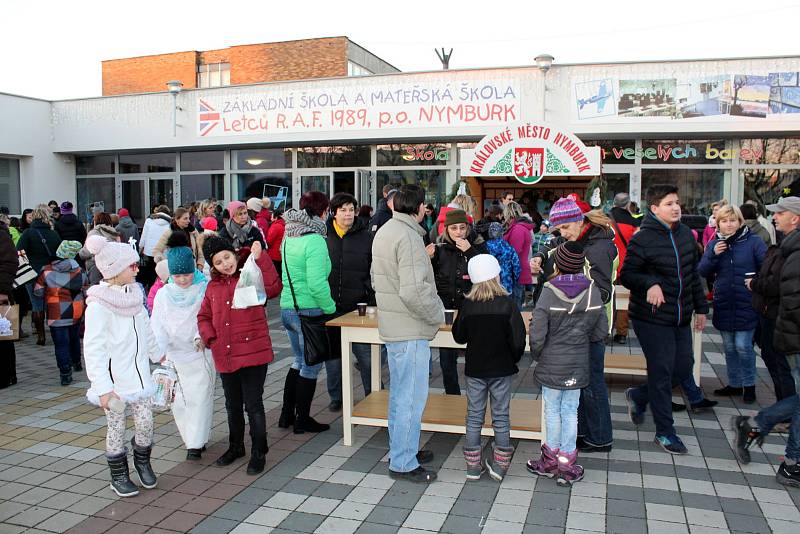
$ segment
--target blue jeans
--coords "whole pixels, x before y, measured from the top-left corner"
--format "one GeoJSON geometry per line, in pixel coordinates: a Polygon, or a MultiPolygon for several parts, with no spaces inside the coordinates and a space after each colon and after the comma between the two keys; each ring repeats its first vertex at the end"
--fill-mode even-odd
{"type": "Polygon", "coordinates": [[[33,291],[35,283],[32,282],[25,285],[31,304],[31,312],[44,312],[44,296],[41,297],[34,295],[33,291]]]}
{"type": "Polygon", "coordinates": [[[522,309],[524,302],[524,288],[522,284],[516,283],[514,285],[512,297],[513,301],[517,304],[520,310],[522,309]]]}
{"type": "MultiPolygon", "coordinates": [[[[281,314],[282,322],[287,332],[294,355],[294,361],[290,367],[300,371],[300,376],[307,379],[316,380],[318,374],[323,364],[322,363],[312,366],[306,365],[304,357],[304,343],[299,315],[294,309],[282,309],[281,314]]],[[[318,308],[311,309],[300,309],[300,314],[307,316],[318,316],[323,314],[322,310],[318,308]]]]}
{"type": "Polygon", "coordinates": [[[754,328],[753,330],[731,331],[720,331],[722,338],[724,347],[728,379],[728,384],[732,387],[754,386],[756,377],[755,359],[756,355],[753,346],[753,342],[754,328]]]}
{"type": "Polygon", "coordinates": [[[55,354],[58,367],[61,375],[72,375],[72,365],[81,363],[81,351],[80,324],[75,324],[70,326],[51,326],[50,330],[54,345],[55,354]]]}
{"type": "Polygon", "coordinates": [[[411,472],[419,466],[416,456],[418,451],[421,428],[421,421],[428,395],[428,374],[430,355],[430,348],[428,340],[410,340],[408,341],[386,343],[391,383],[389,391],[389,405],[388,418],[390,470],[397,472],[411,472]]]}
{"type": "MultiPolygon", "coordinates": [[[[785,451],[785,456],[795,461],[800,461],[800,397],[796,394],[785,398],[760,411],[754,418],[762,436],[766,436],[776,424],[791,419],[789,437],[785,451]]],[[[800,354],[786,355],[795,383],[796,390],[800,391],[800,354]]]]}
{"type": "Polygon", "coordinates": [[[581,390],[560,390],[542,386],[542,393],[544,401],[545,414],[546,442],[547,446],[554,450],[559,450],[567,454],[575,452],[578,427],[578,405],[581,394],[581,390]]]}
{"type": "MultiPolygon", "coordinates": [[[[352,351],[359,364],[362,383],[366,397],[371,393],[371,345],[362,343],[352,343],[352,351]]],[[[342,359],[327,360],[325,363],[327,378],[327,388],[332,402],[342,402],[342,359]]]]}
{"type": "Polygon", "coordinates": [[[580,391],[580,403],[578,411],[578,435],[582,436],[587,444],[597,446],[603,446],[611,444],[613,440],[612,426],[608,394],[604,372],[605,345],[603,341],[590,343],[590,382],[588,386],[580,391]]]}
{"type": "Polygon", "coordinates": [[[698,404],[705,399],[702,389],[695,383],[694,376],[692,375],[683,380],[680,385],[686,395],[687,399],[691,405],[698,404]]]}

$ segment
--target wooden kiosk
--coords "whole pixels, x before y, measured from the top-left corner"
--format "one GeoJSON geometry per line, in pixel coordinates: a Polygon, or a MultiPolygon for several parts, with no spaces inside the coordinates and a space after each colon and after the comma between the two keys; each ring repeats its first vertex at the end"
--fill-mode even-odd
{"type": "MultiPolygon", "coordinates": [[[[587,147],[575,136],[553,125],[529,122],[508,125],[484,137],[474,149],[461,150],[462,176],[482,176],[513,177],[523,184],[530,185],[537,183],[545,176],[595,176],[600,174],[601,158],[599,147],[587,147]]],[[[388,427],[388,391],[381,390],[380,355],[379,346],[383,343],[379,336],[377,314],[371,314],[361,317],[355,311],[329,321],[328,325],[341,327],[343,411],[343,443],[348,446],[352,445],[352,425],[388,427]],[[353,404],[353,368],[352,343],[367,343],[372,345],[371,358],[371,394],[357,404],[353,404]]],[[[422,430],[465,434],[466,396],[429,395],[422,419],[422,430]]],[[[511,438],[544,440],[544,408],[541,399],[512,399],[510,413],[511,438]]],[[[606,355],[605,372],[609,374],[646,375],[646,363],[643,356],[619,354],[606,355]]],[[[441,325],[430,347],[464,348],[453,340],[450,325],[441,325]]],[[[695,380],[699,383],[701,333],[695,333],[694,342],[695,363],[694,372],[695,380]]],[[[618,285],[615,300],[617,309],[628,309],[628,292],[618,285]]],[[[490,412],[487,408],[482,435],[493,435],[490,412]]],[[[527,329],[530,322],[530,312],[523,312],[523,318],[527,329]]]]}

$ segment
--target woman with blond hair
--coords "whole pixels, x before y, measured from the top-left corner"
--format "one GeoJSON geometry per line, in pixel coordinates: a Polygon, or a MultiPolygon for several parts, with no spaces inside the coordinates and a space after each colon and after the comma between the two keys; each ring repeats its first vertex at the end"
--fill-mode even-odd
{"type": "Polygon", "coordinates": [[[752,305],[752,295],[745,282],[754,277],[759,270],[766,254],[766,244],[744,224],[744,219],[738,207],[727,205],[720,208],[717,213],[717,233],[715,238],[709,242],[698,268],[700,276],[716,275],[713,290],[713,325],[721,334],[725,351],[728,385],[713,392],[719,396],[734,396],[743,395],[743,401],[748,404],[756,401],[755,390],[756,374],[753,338],[758,320],[758,315],[752,305]]]}

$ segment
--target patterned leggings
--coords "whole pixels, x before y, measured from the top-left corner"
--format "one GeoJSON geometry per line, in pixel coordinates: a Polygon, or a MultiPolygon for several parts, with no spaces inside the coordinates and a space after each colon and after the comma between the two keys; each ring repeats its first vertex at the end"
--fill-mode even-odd
{"type": "MultiPolygon", "coordinates": [[[[153,430],[152,398],[150,397],[126,405],[132,412],[135,429],[135,440],[137,445],[144,447],[150,446],[152,442],[153,430]]],[[[125,413],[119,413],[109,410],[105,410],[108,427],[106,441],[106,451],[108,456],[115,456],[125,452],[125,442],[126,418],[125,413]]]]}

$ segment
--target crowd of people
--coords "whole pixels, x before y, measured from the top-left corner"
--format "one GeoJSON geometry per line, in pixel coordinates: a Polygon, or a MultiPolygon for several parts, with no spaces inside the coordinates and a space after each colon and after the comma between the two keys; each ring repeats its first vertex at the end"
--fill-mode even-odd
{"type": "MultiPolygon", "coordinates": [[[[282,324],[289,338],[293,359],[285,378],[279,426],[298,434],[324,432],[331,427],[312,418],[311,407],[323,365],[332,412],[342,410],[342,365],[338,359],[309,363],[304,346],[303,320],[345,314],[364,304],[376,306],[384,363],[389,369],[389,476],[429,484],[437,475],[424,467],[434,453],[419,449],[421,420],[428,396],[432,357],[430,343],[449,314],[454,315],[453,339],[465,349],[438,349],[445,395],[461,395],[463,383],[467,401],[465,456],[467,480],[478,480],[486,470],[494,480],[503,480],[513,455],[509,418],[512,383],[528,339],[545,408],[546,437],[539,456],[527,462],[528,471],[568,486],[584,478],[578,452],[608,452],[613,446],[611,411],[603,370],[607,343],[626,344],[631,326],[647,360],[647,382],[625,391],[630,421],[641,425],[649,405],[656,427],[655,442],[671,455],[688,453],[674,426],[673,411],[688,408],[672,402],[672,388],[681,386],[693,412],[714,408],[693,377],[692,328],[702,331],[712,306],[714,326],[722,335],[728,382],[713,394],[756,402],[755,345],[768,368],[778,402],[755,416],[733,418],[738,459],[749,462],[748,448],[781,425],[790,427],[789,442],[777,481],[790,485],[800,485],[800,403],[798,399],[800,260],[800,199],[790,196],[767,208],[774,216],[774,226],[749,204],[738,207],[719,201],[702,236],[682,223],[679,191],[673,186],[651,186],[646,195],[646,216],[638,216],[627,193],[616,195],[611,211],[593,210],[576,196],[516,202],[509,191],[480,214],[472,197],[461,192],[437,211],[418,185],[387,185],[374,212],[347,193],[304,192],[296,209],[272,209],[269,198],[229,202],[224,210],[216,198],[173,210],[161,204],[143,221],[134,221],[124,207],[114,214],[96,212],[88,228],[75,217],[70,201],[27,209],[20,220],[0,220],[0,303],[18,302],[30,313],[37,344],[45,346],[48,325],[62,386],[85,364],[90,386],[86,397],[104,409],[108,423],[106,450],[113,490],[120,496],[136,495],[138,487],[131,481],[124,438],[126,413],[133,417],[135,433],[130,445],[141,487],[154,488],[158,479],[151,466],[154,385],[149,364],[169,365],[179,378],[171,409],[190,460],[200,459],[210,437],[215,379],[221,377],[228,422],[228,449],[215,462],[223,467],[246,455],[245,411],[250,429],[248,475],[262,472],[268,451],[267,424],[262,397],[267,369],[274,356],[264,305],[236,306],[235,292],[247,261],[261,274],[265,299],[279,298],[282,324]],[[495,437],[490,447],[482,447],[480,435],[489,398],[495,437]],[[12,289],[21,260],[38,274],[33,282],[12,289]],[[622,285],[631,292],[628,311],[614,309],[614,293],[622,285]],[[527,334],[521,311],[532,310],[527,334]],[[463,379],[459,374],[458,358],[464,357],[463,379]]],[[[2,342],[1,388],[17,383],[13,342],[2,342]]],[[[352,345],[365,394],[370,394],[371,361],[369,344],[352,345]]]]}

